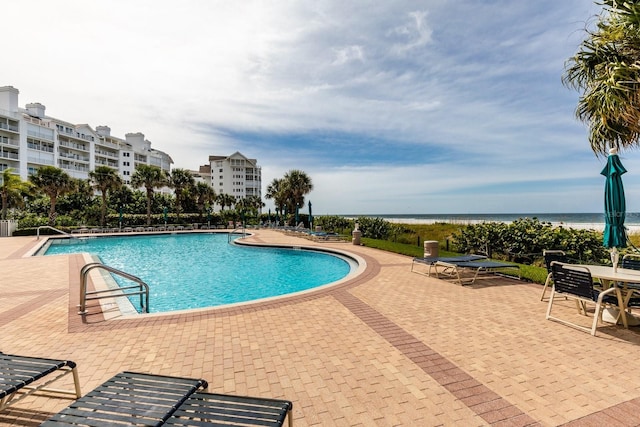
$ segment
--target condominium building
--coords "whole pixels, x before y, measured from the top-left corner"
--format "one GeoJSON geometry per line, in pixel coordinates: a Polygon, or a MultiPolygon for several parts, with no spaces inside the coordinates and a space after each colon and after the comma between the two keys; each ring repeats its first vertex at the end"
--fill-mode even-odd
{"type": "MultiPolygon", "coordinates": [[[[234,196],[237,200],[252,196],[261,198],[261,168],[258,164],[256,159],[252,159],[248,158],[239,152],[235,152],[229,156],[219,156],[215,155],[209,156],[209,163],[201,166],[198,172],[194,174],[196,180],[210,184],[213,188],[217,195],[224,194],[234,196]]],[[[215,207],[218,211],[222,206],[216,205],[215,207]]]]}
{"type": "Polygon", "coordinates": [[[11,86],[0,87],[0,172],[11,167],[24,181],[40,167],[46,165],[59,167],[74,178],[87,179],[89,172],[100,166],[109,166],[118,172],[124,183],[129,184],[136,166],[142,164],[157,166],[168,173],[173,162],[168,154],[151,148],[151,144],[142,133],[127,133],[124,139],[111,136],[109,126],[98,126],[94,129],[87,124],[75,124],[45,115],[45,106],[39,103],[26,104],[26,108],[18,107],[19,90],[11,86]]]}

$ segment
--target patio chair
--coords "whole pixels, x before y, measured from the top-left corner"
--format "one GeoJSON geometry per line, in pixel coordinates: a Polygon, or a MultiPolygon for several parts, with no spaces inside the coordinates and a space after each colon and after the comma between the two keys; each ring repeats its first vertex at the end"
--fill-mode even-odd
{"type": "Polygon", "coordinates": [[[207,390],[208,384],[205,380],[130,372],[123,372],[116,375],[46,421],[40,426],[101,426],[105,425],[116,426],[158,426],[163,424],[186,399],[201,388],[207,390]]]}
{"type": "Polygon", "coordinates": [[[602,310],[605,304],[618,305],[618,301],[622,301],[620,290],[616,285],[604,290],[594,287],[593,279],[589,270],[585,267],[570,265],[556,261],[552,261],[551,266],[553,278],[553,284],[549,300],[546,319],[558,322],[591,333],[591,335],[596,336],[596,332],[598,320],[602,318],[602,310]],[[586,327],[555,317],[551,315],[554,299],[557,294],[563,295],[576,300],[582,303],[596,303],[592,327],[590,328],[586,327]]]}
{"type": "Polygon", "coordinates": [[[30,395],[37,392],[53,393],[80,398],[81,393],[76,365],[73,361],[21,356],[5,354],[0,352],[0,411],[30,395]],[[71,391],[50,388],[49,384],[69,374],[73,375],[75,390],[71,391]]]}
{"type": "Polygon", "coordinates": [[[640,254],[625,254],[622,259],[621,268],[627,269],[640,270],[640,254]]]}
{"type": "Polygon", "coordinates": [[[183,403],[179,407],[167,421],[165,425],[170,426],[189,426],[193,425],[204,426],[282,426],[287,418],[289,427],[293,426],[292,413],[292,402],[284,400],[237,396],[199,392],[192,395],[183,403]]]}
{"type": "Polygon", "coordinates": [[[561,250],[544,250],[543,255],[545,264],[548,274],[546,280],[544,284],[540,301],[544,301],[544,298],[547,290],[551,285],[552,281],[552,277],[551,264],[554,260],[562,263],[567,263],[568,259],[566,253],[561,250]]]}

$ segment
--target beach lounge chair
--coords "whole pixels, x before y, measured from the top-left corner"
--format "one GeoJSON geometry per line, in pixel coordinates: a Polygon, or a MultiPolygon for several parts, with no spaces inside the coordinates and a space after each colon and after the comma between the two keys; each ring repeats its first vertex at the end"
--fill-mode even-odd
{"type": "Polygon", "coordinates": [[[22,356],[5,354],[0,352],[0,411],[30,395],[37,392],[53,393],[80,398],[81,393],[77,371],[75,363],[71,361],[22,356]],[[50,388],[49,384],[69,374],[73,375],[75,390],[71,391],[50,388]]]}
{"type": "Polygon", "coordinates": [[[167,421],[165,425],[174,427],[195,425],[202,426],[282,426],[287,418],[289,427],[293,426],[292,413],[292,401],[216,394],[199,392],[192,395],[183,403],[179,407],[167,421]]]}
{"type": "Polygon", "coordinates": [[[163,424],[176,410],[190,396],[201,388],[205,389],[209,386],[206,380],[130,372],[123,372],[116,375],[46,421],[40,425],[49,427],[58,426],[101,426],[105,425],[116,426],[130,426],[134,425],[145,426],[158,426],[163,424]]]}
{"type": "Polygon", "coordinates": [[[474,284],[479,275],[485,273],[493,273],[509,269],[513,269],[517,270],[518,279],[520,279],[520,270],[518,265],[514,264],[484,259],[479,260],[465,261],[445,261],[439,260],[433,265],[436,275],[439,279],[440,274],[453,278],[461,285],[469,284],[470,285],[474,284]],[[471,272],[470,276],[465,273],[471,272]]]}
{"type": "Polygon", "coordinates": [[[452,263],[484,260],[488,257],[482,255],[468,254],[469,255],[464,255],[449,257],[431,257],[413,258],[411,272],[422,274],[426,274],[425,273],[414,268],[418,265],[427,265],[428,269],[426,273],[427,276],[430,276],[432,269],[438,261],[443,262],[448,262],[452,263]]]}

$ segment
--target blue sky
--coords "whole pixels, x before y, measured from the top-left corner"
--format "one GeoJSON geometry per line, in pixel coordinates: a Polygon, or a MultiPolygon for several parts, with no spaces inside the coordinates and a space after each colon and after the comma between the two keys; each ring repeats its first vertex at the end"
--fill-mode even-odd
{"type": "MultiPolygon", "coordinates": [[[[196,169],[211,156],[240,152],[259,161],[265,185],[292,169],[302,169],[313,179],[313,214],[601,212],[604,180],[600,173],[606,159],[596,157],[589,148],[586,126],[575,119],[574,111],[579,94],[561,84],[565,61],[574,54],[601,7],[587,0],[500,1],[496,0],[350,1],[193,1],[37,1],[8,3],[3,10],[3,33],[16,42],[5,44],[3,55],[12,62],[0,68],[0,83],[20,89],[20,105],[41,101],[49,115],[76,123],[111,126],[113,136],[142,131],[155,148],[169,153],[179,168],[196,169]]],[[[628,210],[640,212],[640,152],[621,152],[622,160],[629,172],[624,176],[628,210]]]]}

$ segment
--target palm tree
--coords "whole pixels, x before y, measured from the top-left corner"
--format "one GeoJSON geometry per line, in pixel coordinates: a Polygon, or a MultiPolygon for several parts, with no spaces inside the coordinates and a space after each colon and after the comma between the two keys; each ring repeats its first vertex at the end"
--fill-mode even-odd
{"type": "Polygon", "coordinates": [[[225,206],[229,207],[230,210],[236,202],[236,198],[233,196],[226,194],[222,193],[218,195],[216,199],[218,204],[220,204],[221,208],[221,211],[224,211],[225,206]]]}
{"type": "Polygon", "coordinates": [[[154,191],[154,189],[163,187],[167,182],[165,173],[160,167],[142,164],[137,165],[131,181],[132,186],[139,188],[144,186],[146,190],[147,208],[147,226],[151,225],[151,207],[154,191]]]}
{"type": "Polygon", "coordinates": [[[283,189],[286,195],[286,201],[289,211],[292,212],[304,205],[304,197],[313,190],[313,185],[310,177],[304,172],[300,170],[290,170],[283,176],[284,185],[283,189]]]}
{"type": "Polygon", "coordinates": [[[601,0],[606,12],[599,16],[594,30],[587,30],[588,37],[583,41],[577,53],[567,61],[562,81],[564,85],[582,92],[576,110],[576,117],[589,125],[589,142],[593,151],[597,154],[606,155],[610,148],[629,148],[640,145],[640,31],[640,1],[601,0]]]}
{"type": "Polygon", "coordinates": [[[7,211],[9,204],[22,205],[23,203],[23,196],[29,192],[31,187],[29,182],[22,181],[19,175],[14,174],[12,168],[8,168],[3,171],[2,179],[2,183],[0,186],[0,194],[2,201],[2,211],[1,220],[7,220],[7,211]]]}
{"type": "Polygon", "coordinates": [[[178,168],[172,170],[168,178],[169,186],[174,189],[175,199],[175,207],[177,218],[179,219],[182,208],[182,202],[185,196],[186,191],[196,183],[192,175],[188,170],[178,168]]]}
{"type": "Polygon", "coordinates": [[[48,196],[50,200],[49,225],[54,227],[56,218],[56,202],[59,196],[63,195],[74,190],[74,183],[71,177],[66,172],[59,168],[52,166],[42,166],[37,170],[35,174],[31,175],[29,179],[36,189],[48,196]]]}
{"type": "Polygon", "coordinates": [[[209,185],[203,182],[196,182],[194,189],[194,193],[196,197],[196,204],[200,213],[200,221],[202,221],[202,217],[206,206],[216,201],[216,195],[214,189],[209,185]]]}
{"type": "Polygon", "coordinates": [[[267,199],[273,199],[276,212],[282,214],[283,209],[286,203],[286,194],[284,190],[285,185],[283,179],[274,178],[271,182],[267,187],[265,197],[267,199]]]}
{"type": "Polygon", "coordinates": [[[105,223],[107,204],[107,200],[108,192],[116,191],[123,185],[122,180],[118,174],[117,171],[107,166],[97,166],[94,171],[89,172],[89,179],[94,189],[100,192],[102,204],[101,207],[101,225],[105,227],[105,223]]]}

